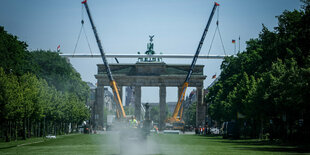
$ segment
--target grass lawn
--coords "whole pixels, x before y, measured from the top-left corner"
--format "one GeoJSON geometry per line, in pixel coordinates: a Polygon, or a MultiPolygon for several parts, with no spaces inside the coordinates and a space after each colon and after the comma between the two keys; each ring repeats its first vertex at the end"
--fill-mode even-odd
{"type": "Polygon", "coordinates": [[[11,143],[0,142],[0,154],[52,154],[59,154],[63,155],[68,154],[100,154],[115,155],[120,154],[120,146],[122,146],[122,152],[125,154],[136,154],[140,153],[145,154],[168,154],[166,155],[174,154],[178,155],[182,154],[186,155],[207,154],[296,154],[301,153],[310,154],[310,150],[299,148],[295,146],[290,146],[270,145],[266,143],[255,140],[224,140],[219,137],[207,137],[191,135],[152,135],[148,137],[147,141],[141,142],[137,142],[133,139],[128,142],[119,141],[119,135],[115,134],[107,134],[87,135],[81,134],[61,136],[57,137],[57,139],[48,139],[36,138],[23,141],[9,142],[11,143]]]}

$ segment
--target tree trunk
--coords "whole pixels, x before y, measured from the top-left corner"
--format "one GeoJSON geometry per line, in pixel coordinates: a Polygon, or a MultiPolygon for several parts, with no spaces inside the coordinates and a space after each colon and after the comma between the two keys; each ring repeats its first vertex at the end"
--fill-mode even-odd
{"type": "Polygon", "coordinates": [[[41,137],[41,131],[40,133],[41,129],[41,122],[39,120],[38,125],[38,137],[41,137]]]}
{"type": "Polygon", "coordinates": [[[54,129],[54,135],[56,136],[57,135],[56,130],[57,132],[56,128],[57,130],[56,126],[56,122],[53,123],[54,129]]]}
{"type": "Polygon", "coordinates": [[[71,134],[73,131],[73,123],[71,123],[71,134]]]}
{"type": "Polygon", "coordinates": [[[46,135],[46,118],[44,116],[43,127],[43,137],[47,136],[46,135]]]}
{"type": "Polygon", "coordinates": [[[23,124],[22,135],[22,139],[25,140],[26,140],[26,119],[24,116],[23,120],[23,124]]]}
{"type": "Polygon", "coordinates": [[[10,140],[12,136],[12,121],[9,121],[9,130],[10,140]]]}
{"type": "Polygon", "coordinates": [[[260,139],[264,139],[264,130],[263,119],[261,119],[261,120],[260,124],[261,122],[260,127],[260,139]]]}
{"type": "Polygon", "coordinates": [[[35,134],[32,134],[36,137],[38,137],[38,123],[36,120],[33,125],[33,133],[35,134]]]}
{"type": "Polygon", "coordinates": [[[60,123],[62,122],[58,123],[58,129],[59,133],[57,134],[62,135],[62,123],[60,123]]]}
{"type": "Polygon", "coordinates": [[[5,127],[5,140],[6,142],[10,142],[10,138],[9,125],[8,126],[9,121],[6,121],[5,125],[4,129],[5,127]]]}
{"type": "Polygon", "coordinates": [[[18,133],[18,124],[15,120],[15,141],[17,141],[18,133]]]}
{"type": "Polygon", "coordinates": [[[31,138],[31,132],[32,126],[32,122],[29,118],[28,116],[27,123],[27,138],[31,138]]]}

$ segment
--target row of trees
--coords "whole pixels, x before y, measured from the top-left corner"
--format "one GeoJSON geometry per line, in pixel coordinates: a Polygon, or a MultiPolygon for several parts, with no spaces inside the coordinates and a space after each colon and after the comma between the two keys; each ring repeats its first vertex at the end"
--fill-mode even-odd
{"type": "Polygon", "coordinates": [[[88,109],[85,104],[89,93],[89,89],[86,83],[81,80],[80,76],[66,59],[62,58],[55,52],[39,50],[30,52],[26,50],[27,44],[23,42],[19,41],[17,37],[7,33],[2,26],[0,29],[0,115],[0,136],[5,137],[6,141],[10,141],[11,137],[17,140],[19,136],[25,139],[32,136],[44,136],[48,134],[58,134],[69,133],[70,123],[72,128],[74,128],[83,121],[90,117],[89,107],[88,109]]]}
{"type": "Polygon", "coordinates": [[[222,71],[220,77],[214,86],[210,89],[205,101],[210,105],[209,111],[212,118],[220,122],[234,120],[247,135],[253,137],[257,137],[260,135],[269,135],[271,139],[275,138],[282,139],[303,138],[310,137],[310,90],[309,86],[310,80],[310,58],[309,54],[310,30],[310,11],[309,0],[306,0],[301,10],[285,11],[282,15],[278,16],[278,25],[274,31],[270,31],[264,26],[258,38],[248,41],[246,51],[240,53],[236,56],[226,57],[221,66],[222,71]]]}
{"type": "Polygon", "coordinates": [[[190,125],[191,126],[196,127],[196,111],[197,101],[196,101],[192,103],[186,108],[184,108],[184,111],[183,118],[186,124],[186,125],[190,125]]]}

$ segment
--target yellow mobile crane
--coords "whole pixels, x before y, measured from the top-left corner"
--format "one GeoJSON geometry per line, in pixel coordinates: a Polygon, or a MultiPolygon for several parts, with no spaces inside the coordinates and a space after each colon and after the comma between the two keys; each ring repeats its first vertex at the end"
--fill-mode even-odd
{"type": "Polygon", "coordinates": [[[209,19],[205,28],[202,36],[195,54],[193,59],[189,70],[186,78],[182,86],[178,101],[176,106],[172,115],[172,117],[168,118],[166,122],[171,124],[173,125],[173,129],[183,129],[184,127],[184,121],[182,120],[183,106],[181,109],[182,103],[183,103],[187,87],[188,87],[189,81],[191,76],[197,60],[202,46],[206,35],[208,30],[214,14],[216,9],[219,5],[219,4],[215,2],[211,13],[209,19]],[[178,115],[179,113],[179,117],[177,117],[178,115]]]}
{"type": "Polygon", "coordinates": [[[120,119],[125,119],[126,117],[126,116],[119,93],[116,82],[115,81],[113,77],[111,72],[110,67],[106,59],[105,54],[102,47],[101,42],[98,35],[96,28],[92,19],[92,17],[88,7],[87,0],[82,1],[82,3],[83,4],[84,4],[86,10],[92,27],[94,33],[98,46],[99,50],[101,54],[102,59],[106,68],[106,70],[110,83],[110,85],[113,91],[114,97],[116,104],[116,110],[117,118],[120,119]]]}

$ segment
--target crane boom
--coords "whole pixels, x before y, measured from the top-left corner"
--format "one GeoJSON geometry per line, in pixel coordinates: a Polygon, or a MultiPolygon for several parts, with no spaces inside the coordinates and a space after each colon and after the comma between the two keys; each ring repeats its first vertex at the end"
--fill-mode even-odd
{"type": "MultiPolygon", "coordinates": [[[[195,55],[193,59],[189,70],[185,80],[182,86],[178,101],[174,111],[172,117],[168,119],[168,122],[172,122],[179,121],[181,120],[177,118],[178,113],[179,114],[181,106],[185,96],[186,90],[188,86],[189,81],[196,63],[197,60],[201,49],[205,38],[211,22],[216,9],[219,5],[219,4],[215,2],[211,13],[209,19],[205,28],[202,36],[197,49],[195,55]]],[[[180,119],[181,117],[181,115],[183,114],[180,114],[180,119]]],[[[182,111],[180,112],[182,113],[182,111]]]]}
{"type": "Polygon", "coordinates": [[[110,67],[106,59],[105,53],[104,53],[101,42],[98,35],[96,28],[92,19],[92,17],[88,7],[87,0],[82,1],[82,3],[83,4],[84,4],[86,10],[92,27],[97,43],[99,50],[101,54],[102,59],[104,63],[106,70],[110,83],[110,85],[113,91],[114,97],[114,98],[116,102],[117,110],[116,108],[117,114],[117,118],[126,118],[126,116],[119,93],[116,82],[115,81],[113,78],[110,68],[110,67]]]}

